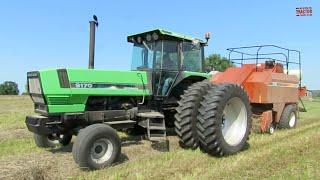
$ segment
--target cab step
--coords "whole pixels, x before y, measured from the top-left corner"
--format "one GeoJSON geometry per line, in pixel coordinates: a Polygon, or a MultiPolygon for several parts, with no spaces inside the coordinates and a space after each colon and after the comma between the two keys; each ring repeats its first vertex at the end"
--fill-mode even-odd
{"type": "Polygon", "coordinates": [[[120,121],[116,121],[106,122],[104,123],[107,124],[116,129],[119,128],[119,129],[122,128],[128,128],[133,127],[136,123],[136,121],[130,120],[124,120],[120,121]]]}
{"type": "Polygon", "coordinates": [[[147,112],[143,113],[138,113],[138,116],[146,120],[139,122],[139,125],[147,129],[147,139],[151,141],[161,141],[166,140],[166,129],[164,115],[158,112],[147,112]]]}
{"type": "Polygon", "coordinates": [[[163,114],[159,112],[151,111],[152,112],[148,112],[138,113],[137,116],[143,118],[164,118],[164,115],[163,114]]]}

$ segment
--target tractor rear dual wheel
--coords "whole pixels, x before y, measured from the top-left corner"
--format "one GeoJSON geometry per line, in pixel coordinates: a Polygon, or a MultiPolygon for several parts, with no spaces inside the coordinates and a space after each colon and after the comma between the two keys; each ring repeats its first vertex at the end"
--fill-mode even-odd
{"type": "Polygon", "coordinates": [[[236,153],[242,150],[245,146],[248,139],[252,123],[251,116],[251,110],[248,97],[245,91],[241,86],[233,84],[219,84],[209,89],[203,100],[199,109],[198,121],[197,126],[201,149],[211,155],[218,156],[228,155],[236,153]]]}
{"type": "Polygon", "coordinates": [[[181,100],[177,103],[180,105],[176,108],[177,113],[175,115],[175,121],[174,123],[175,127],[175,131],[179,138],[179,143],[181,147],[186,148],[196,149],[198,146],[198,138],[196,125],[197,123],[198,110],[200,106],[200,102],[202,101],[204,96],[207,92],[207,90],[213,85],[207,80],[203,80],[205,81],[198,82],[188,87],[189,88],[183,92],[185,93],[181,96],[181,100]]]}

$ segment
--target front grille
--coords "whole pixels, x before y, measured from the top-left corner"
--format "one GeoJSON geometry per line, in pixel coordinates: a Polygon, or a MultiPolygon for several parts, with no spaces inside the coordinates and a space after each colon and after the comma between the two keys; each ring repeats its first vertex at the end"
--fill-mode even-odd
{"type": "Polygon", "coordinates": [[[45,104],[43,97],[41,94],[31,94],[31,97],[34,102],[34,103],[45,104]]]}
{"type": "Polygon", "coordinates": [[[47,110],[47,106],[43,104],[35,104],[35,106],[34,106],[36,110],[44,112],[48,111],[47,110]]]}
{"type": "Polygon", "coordinates": [[[31,77],[28,79],[29,85],[29,90],[30,94],[42,94],[42,92],[40,82],[39,77],[31,77]]]}
{"type": "Polygon", "coordinates": [[[33,72],[29,72],[27,73],[28,81],[28,88],[30,95],[32,99],[35,104],[45,104],[44,97],[43,99],[41,84],[39,74],[39,72],[35,71],[33,72]]]}

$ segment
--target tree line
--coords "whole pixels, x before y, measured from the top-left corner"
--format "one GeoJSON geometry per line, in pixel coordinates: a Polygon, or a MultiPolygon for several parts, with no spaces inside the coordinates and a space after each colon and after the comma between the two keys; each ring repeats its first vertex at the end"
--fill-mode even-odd
{"type": "Polygon", "coordinates": [[[211,70],[209,71],[215,70],[213,71],[218,71],[222,72],[224,71],[229,67],[233,66],[231,62],[225,57],[223,57],[219,54],[211,54],[213,55],[209,55],[205,60],[205,66],[211,70]]]}
{"type": "Polygon", "coordinates": [[[0,95],[18,95],[19,93],[18,84],[16,82],[10,81],[5,81],[4,83],[0,84],[0,95]]]}

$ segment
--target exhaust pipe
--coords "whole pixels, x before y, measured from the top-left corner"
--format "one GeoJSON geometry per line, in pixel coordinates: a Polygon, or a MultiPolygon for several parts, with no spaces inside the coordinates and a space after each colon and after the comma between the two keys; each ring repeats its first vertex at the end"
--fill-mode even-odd
{"type": "Polygon", "coordinates": [[[95,43],[95,30],[97,26],[98,28],[98,20],[96,15],[93,15],[93,20],[88,22],[90,23],[90,34],[89,51],[89,67],[87,68],[91,69],[94,69],[94,59],[95,43]]]}

